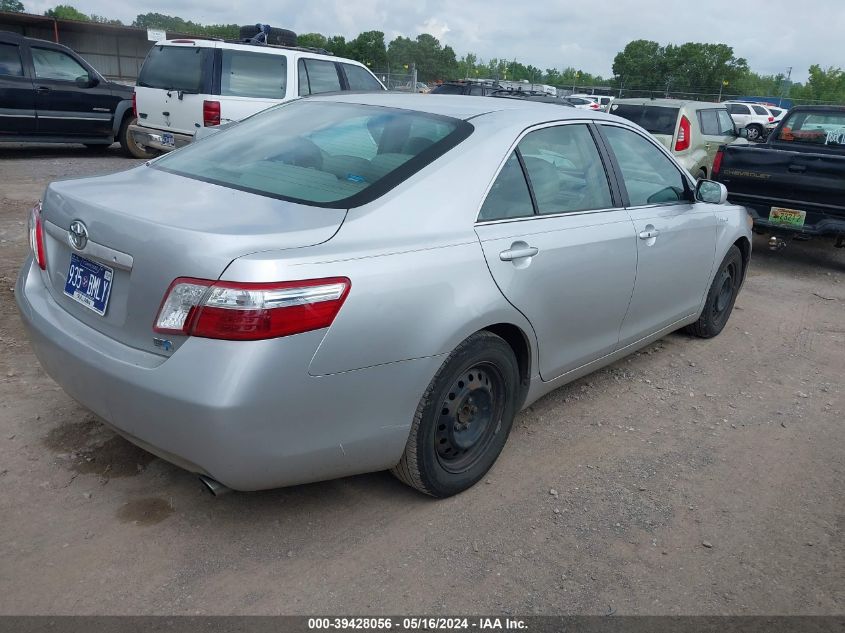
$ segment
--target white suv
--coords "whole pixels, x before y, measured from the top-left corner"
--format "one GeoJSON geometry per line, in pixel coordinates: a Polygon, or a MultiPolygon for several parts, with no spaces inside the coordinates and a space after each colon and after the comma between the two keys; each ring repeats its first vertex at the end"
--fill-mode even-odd
{"type": "Polygon", "coordinates": [[[347,90],[362,91],[386,90],[381,83],[363,64],[302,48],[205,40],[176,39],[157,42],[148,54],[140,71],[134,95],[137,122],[129,128],[138,147],[137,157],[149,157],[156,151],[169,151],[190,143],[199,129],[242,119],[273,105],[305,95],[347,90]]]}
{"type": "Polygon", "coordinates": [[[747,138],[750,140],[761,140],[767,136],[770,131],[774,128],[774,122],[775,118],[769,110],[764,106],[756,103],[744,102],[725,102],[732,119],[736,125],[737,129],[747,129],[747,138]]]}

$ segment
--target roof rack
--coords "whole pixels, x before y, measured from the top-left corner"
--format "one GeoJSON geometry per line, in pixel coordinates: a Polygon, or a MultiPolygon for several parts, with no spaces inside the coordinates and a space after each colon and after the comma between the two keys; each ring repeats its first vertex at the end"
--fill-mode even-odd
{"type": "Polygon", "coordinates": [[[221,41],[227,43],[271,48],[276,49],[292,50],[332,56],[334,56],[334,53],[322,48],[311,47],[289,46],[272,44],[268,44],[263,42],[254,42],[249,38],[227,39],[213,38],[217,41],[221,41]]]}

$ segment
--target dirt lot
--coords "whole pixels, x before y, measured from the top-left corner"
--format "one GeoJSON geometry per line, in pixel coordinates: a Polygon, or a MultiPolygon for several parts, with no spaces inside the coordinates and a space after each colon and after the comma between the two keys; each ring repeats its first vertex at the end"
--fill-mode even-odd
{"type": "Polygon", "coordinates": [[[106,430],[44,375],[30,350],[18,318],[11,286],[26,252],[25,213],[51,179],[117,171],[133,164],[116,153],[94,157],[82,148],[0,146],[0,565],[0,614],[411,613],[842,614],[845,601],[843,538],[845,519],[845,252],[825,243],[794,244],[774,254],[758,239],[747,283],[725,332],[710,342],[673,334],[647,350],[549,395],[518,417],[510,442],[486,482],[457,497],[439,502],[424,498],[383,473],[275,491],[213,498],[205,493],[194,476],[149,455],[106,430]]]}

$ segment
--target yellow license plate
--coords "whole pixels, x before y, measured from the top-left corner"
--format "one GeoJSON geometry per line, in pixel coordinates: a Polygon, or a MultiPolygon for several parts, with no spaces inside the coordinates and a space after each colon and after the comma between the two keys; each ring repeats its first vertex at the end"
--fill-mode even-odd
{"type": "Polygon", "coordinates": [[[771,224],[792,227],[803,227],[806,216],[806,211],[777,207],[771,207],[769,215],[769,220],[771,224]]]}

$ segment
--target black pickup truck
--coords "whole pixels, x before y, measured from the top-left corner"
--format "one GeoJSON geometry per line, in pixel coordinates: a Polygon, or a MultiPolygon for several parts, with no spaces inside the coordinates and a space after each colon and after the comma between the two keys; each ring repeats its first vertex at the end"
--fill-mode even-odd
{"type": "Polygon", "coordinates": [[[115,141],[119,141],[125,154],[143,158],[148,156],[136,146],[128,133],[128,125],[133,122],[133,87],[107,81],[91,65],[72,50],[62,45],[0,30],[0,141],[51,143],[80,143],[95,151],[105,150],[115,141]]]}
{"type": "Polygon", "coordinates": [[[775,247],[783,246],[783,237],[809,238],[815,236],[833,236],[837,247],[845,247],[845,106],[797,106],[790,111],[762,144],[721,146],[714,162],[712,178],[728,187],[729,201],[746,207],[753,215],[755,232],[771,235],[770,246],[775,247]]]}

